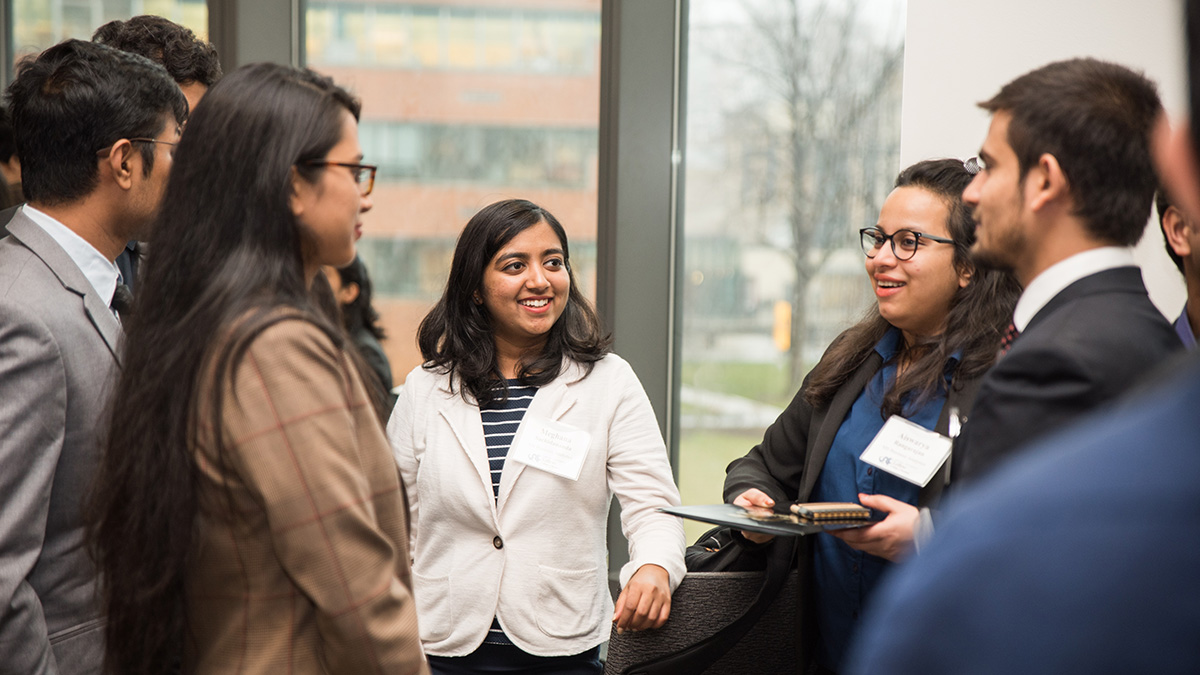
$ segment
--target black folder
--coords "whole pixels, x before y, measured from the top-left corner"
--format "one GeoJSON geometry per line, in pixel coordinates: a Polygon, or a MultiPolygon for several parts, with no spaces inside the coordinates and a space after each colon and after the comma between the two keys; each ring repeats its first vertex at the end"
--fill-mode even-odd
{"type": "Polygon", "coordinates": [[[802,536],[825,531],[862,527],[870,525],[883,519],[886,514],[873,510],[870,518],[850,520],[828,520],[814,521],[789,513],[782,513],[770,509],[760,508],[749,509],[731,504],[665,507],[658,510],[679,517],[731,527],[736,529],[781,536],[802,536]]]}

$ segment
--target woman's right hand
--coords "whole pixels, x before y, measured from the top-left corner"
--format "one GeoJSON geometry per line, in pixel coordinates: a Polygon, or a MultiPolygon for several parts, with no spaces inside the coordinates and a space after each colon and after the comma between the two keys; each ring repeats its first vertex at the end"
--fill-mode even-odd
{"type": "MultiPolygon", "coordinates": [[[[774,500],[760,490],[755,488],[750,488],[734,499],[733,504],[744,507],[758,507],[773,508],[775,504],[774,500]]],[[[745,531],[740,531],[743,537],[752,542],[761,544],[771,541],[775,536],[769,534],[745,531]]]]}

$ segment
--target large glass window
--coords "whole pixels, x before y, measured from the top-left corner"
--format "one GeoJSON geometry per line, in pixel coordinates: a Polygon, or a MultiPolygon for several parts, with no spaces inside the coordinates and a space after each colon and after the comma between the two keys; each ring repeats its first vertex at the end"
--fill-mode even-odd
{"type": "Polygon", "coordinates": [[[207,39],[208,15],[206,0],[12,0],[12,19],[13,63],[19,62],[24,56],[37,53],[67,38],[89,39],[96,28],[109,21],[145,14],[159,15],[189,28],[202,39],[207,39]]]}
{"type": "MultiPolygon", "coordinates": [[[[898,168],[905,0],[691,0],[689,7],[684,253],[679,481],[684,504],[719,502],[726,464],[750,450],[790,400],[831,339],[862,316],[872,299],[855,230],[873,224],[898,168]]],[[[688,523],[692,538],[707,527],[688,523]]]]}
{"type": "Polygon", "coordinates": [[[585,293],[594,300],[598,162],[600,0],[374,0],[370,1],[312,0],[306,3],[306,64],[354,91],[364,102],[359,134],[367,162],[379,164],[373,210],[365,216],[365,234],[358,247],[374,281],[375,303],[389,337],[383,344],[398,384],[421,360],[415,344],[415,328],[443,290],[456,237],[472,214],[491,202],[512,197],[528,198],[553,212],[568,231],[574,268],[585,293]]]}

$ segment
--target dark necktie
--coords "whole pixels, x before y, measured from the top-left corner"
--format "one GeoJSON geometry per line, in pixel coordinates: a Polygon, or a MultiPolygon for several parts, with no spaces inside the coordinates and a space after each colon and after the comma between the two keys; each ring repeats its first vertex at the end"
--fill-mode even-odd
{"type": "Polygon", "coordinates": [[[118,283],[115,289],[113,297],[110,306],[117,314],[122,323],[127,321],[133,300],[132,294],[128,286],[123,283],[118,283]]]}
{"type": "Polygon", "coordinates": [[[1016,338],[1019,336],[1020,332],[1016,327],[1011,321],[1002,338],[998,355],[998,358],[1007,354],[1016,338]]]}

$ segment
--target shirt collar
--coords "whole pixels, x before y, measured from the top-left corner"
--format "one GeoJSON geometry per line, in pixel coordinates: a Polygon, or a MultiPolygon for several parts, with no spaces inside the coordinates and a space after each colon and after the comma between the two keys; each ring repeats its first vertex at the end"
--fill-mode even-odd
{"type": "Polygon", "coordinates": [[[1015,307],[1013,321],[1018,331],[1023,331],[1038,312],[1064,289],[1076,281],[1099,272],[1120,267],[1137,267],[1131,247],[1101,247],[1076,254],[1056,263],[1045,270],[1032,280],[1024,290],[1015,307]]]}
{"type": "MultiPolygon", "coordinates": [[[[902,338],[902,332],[893,325],[877,343],[875,347],[875,352],[880,355],[885,363],[889,362],[896,354],[900,347],[902,338]]],[[[954,369],[954,365],[961,360],[962,354],[962,350],[958,349],[951,354],[947,361],[947,372],[952,373],[954,369]]]]}
{"type": "Polygon", "coordinates": [[[85,276],[99,297],[106,306],[110,306],[120,275],[119,270],[113,261],[109,260],[84,239],[61,222],[25,203],[21,208],[24,214],[48,234],[67,254],[85,276]]]}

